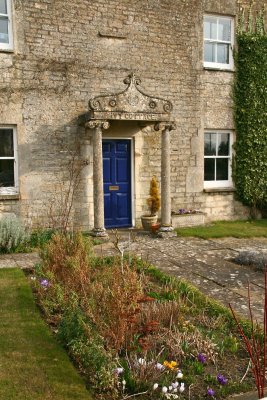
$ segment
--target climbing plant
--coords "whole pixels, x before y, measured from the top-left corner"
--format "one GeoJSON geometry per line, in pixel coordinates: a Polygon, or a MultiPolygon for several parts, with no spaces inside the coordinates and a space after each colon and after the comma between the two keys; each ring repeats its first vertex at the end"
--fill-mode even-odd
{"type": "Polygon", "coordinates": [[[264,27],[264,12],[260,12],[255,16],[250,10],[248,17],[246,21],[243,14],[240,15],[239,24],[237,34],[237,50],[235,54],[235,61],[236,71],[234,89],[235,119],[237,136],[235,147],[235,154],[233,174],[238,198],[245,204],[251,207],[251,214],[254,215],[256,210],[267,211],[267,34],[264,27]]]}

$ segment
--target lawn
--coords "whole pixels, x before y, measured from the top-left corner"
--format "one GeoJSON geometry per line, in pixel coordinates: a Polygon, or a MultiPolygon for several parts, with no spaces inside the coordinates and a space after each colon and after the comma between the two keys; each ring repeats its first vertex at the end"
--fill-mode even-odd
{"type": "Polygon", "coordinates": [[[7,400],[78,400],[90,400],[91,396],[86,389],[84,382],[75,369],[62,347],[58,344],[47,326],[41,318],[39,311],[36,307],[32,292],[26,278],[21,270],[15,269],[1,269],[0,274],[0,302],[1,306],[0,323],[0,398],[7,400]]]}
{"type": "Polygon", "coordinates": [[[263,237],[267,237],[267,218],[262,220],[228,221],[218,221],[214,222],[209,225],[187,228],[182,228],[176,229],[178,236],[192,236],[199,237],[204,239],[229,237],[242,238],[263,237]]]}

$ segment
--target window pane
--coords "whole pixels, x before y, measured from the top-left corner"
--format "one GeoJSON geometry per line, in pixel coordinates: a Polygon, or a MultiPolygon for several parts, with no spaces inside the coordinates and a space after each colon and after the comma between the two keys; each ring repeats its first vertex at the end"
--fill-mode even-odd
{"type": "Polygon", "coordinates": [[[0,0],[0,14],[7,14],[7,7],[6,0],[0,0]]]}
{"type": "Polygon", "coordinates": [[[228,158],[224,158],[220,159],[218,158],[216,161],[216,180],[228,180],[229,178],[228,170],[229,168],[229,162],[228,158]]]}
{"type": "Polygon", "coordinates": [[[12,157],[14,156],[13,137],[13,130],[11,129],[0,129],[0,157],[12,157]]]}
{"type": "Polygon", "coordinates": [[[9,43],[8,30],[8,20],[9,19],[0,17],[0,43],[9,43]]]}
{"type": "Polygon", "coordinates": [[[229,149],[230,151],[229,141],[230,135],[227,133],[221,133],[219,134],[218,135],[218,155],[221,156],[228,155],[230,154],[229,149]]]}
{"type": "Polygon", "coordinates": [[[215,179],[215,159],[211,158],[208,158],[204,159],[204,180],[207,181],[214,181],[215,179]]]}
{"type": "Polygon", "coordinates": [[[217,61],[218,63],[229,64],[229,51],[230,45],[224,44],[218,44],[217,47],[217,61]]]}
{"type": "Polygon", "coordinates": [[[212,133],[205,133],[204,146],[204,154],[205,156],[209,156],[216,155],[216,134],[212,133]]]}
{"type": "Polygon", "coordinates": [[[218,38],[219,40],[228,41],[230,42],[231,40],[231,21],[227,19],[219,19],[218,26],[218,38]]]}
{"type": "Polygon", "coordinates": [[[15,186],[14,179],[14,161],[12,160],[0,160],[0,187],[13,187],[15,186]]]}
{"type": "Polygon", "coordinates": [[[204,55],[204,60],[207,62],[216,62],[216,45],[215,43],[211,43],[205,42],[204,55]]]}
{"type": "Polygon", "coordinates": [[[217,19],[215,18],[209,17],[205,17],[204,24],[204,33],[205,39],[212,39],[216,40],[217,38],[217,19]]]}

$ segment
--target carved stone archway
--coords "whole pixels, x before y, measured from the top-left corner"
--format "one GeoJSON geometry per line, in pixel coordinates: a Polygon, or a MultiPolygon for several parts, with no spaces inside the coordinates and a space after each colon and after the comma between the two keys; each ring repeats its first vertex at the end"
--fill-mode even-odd
{"type": "Polygon", "coordinates": [[[85,127],[89,129],[94,129],[93,140],[93,172],[94,194],[94,226],[93,233],[97,236],[107,236],[104,224],[104,204],[103,181],[102,137],[102,130],[109,128],[111,122],[115,120],[126,121],[141,121],[155,124],[155,130],[161,130],[161,199],[162,203],[161,226],[161,231],[169,231],[173,229],[171,225],[171,208],[170,185],[170,131],[176,128],[175,123],[171,121],[171,112],[173,107],[170,101],[159,97],[147,95],[141,90],[140,85],[141,81],[132,73],[123,81],[127,86],[125,90],[115,94],[102,95],[92,98],[89,102],[89,109],[88,120],[85,127]]]}

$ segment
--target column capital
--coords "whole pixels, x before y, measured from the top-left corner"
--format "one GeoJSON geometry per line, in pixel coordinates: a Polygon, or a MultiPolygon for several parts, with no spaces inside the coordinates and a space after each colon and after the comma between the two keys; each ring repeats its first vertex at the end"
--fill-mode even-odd
{"type": "Polygon", "coordinates": [[[86,128],[93,129],[99,128],[102,129],[107,129],[111,126],[110,125],[109,121],[103,120],[89,120],[85,125],[86,128]]]}
{"type": "Polygon", "coordinates": [[[172,121],[168,122],[157,122],[154,127],[155,130],[158,131],[163,131],[167,130],[172,131],[170,130],[175,130],[176,128],[177,127],[175,122],[171,122],[172,121]]]}

